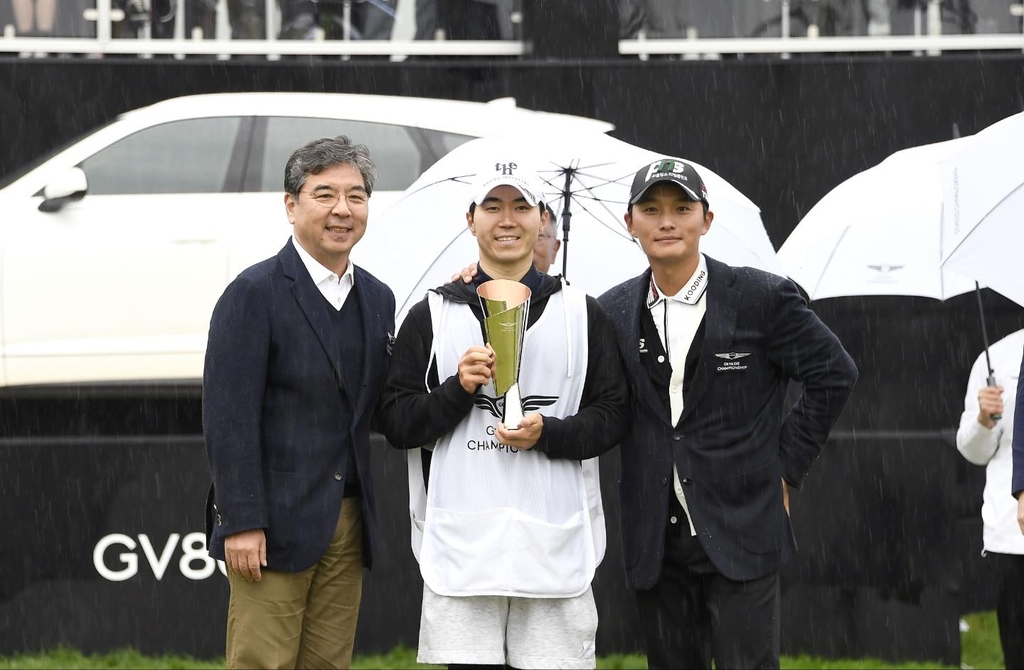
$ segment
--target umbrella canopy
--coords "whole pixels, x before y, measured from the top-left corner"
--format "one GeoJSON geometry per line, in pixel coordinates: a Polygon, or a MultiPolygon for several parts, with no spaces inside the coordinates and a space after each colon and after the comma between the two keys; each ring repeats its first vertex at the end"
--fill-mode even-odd
{"type": "Polygon", "coordinates": [[[791,278],[802,286],[812,300],[840,296],[889,295],[923,296],[943,300],[975,289],[974,279],[941,267],[943,193],[938,161],[971,144],[971,137],[907,149],[894,153],[878,165],[852,177],[832,190],[807,213],[779,250],[778,258],[791,278]]]}
{"type": "MultiPolygon", "coordinates": [[[[644,271],[648,265],[644,253],[628,233],[623,218],[627,208],[629,187],[637,169],[663,156],[598,133],[581,134],[535,135],[512,145],[508,139],[480,138],[459,146],[428,169],[395,204],[379,216],[372,216],[366,236],[357,249],[354,262],[385,278],[396,294],[399,320],[429,289],[447,282],[452,274],[478,258],[477,240],[469,233],[466,220],[472,180],[499,156],[513,156],[535,169],[547,185],[545,199],[552,207],[563,236],[562,249],[554,267],[563,267],[569,281],[594,296],[644,271]],[[570,214],[568,232],[564,228],[566,203],[570,214]]],[[[702,251],[729,264],[752,266],[782,274],[756,205],[711,170],[693,163],[707,185],[711,210],[716,214],[710,230],[701,243],[702,251]]]]}
{"type": "Polygon", "coordinates": [[[972,137],[973,141],[954,154],[944,158],[940,165],[942,185],[947,195],[943,209],[943,267],[949,271],[973,277],[1020,305],[1024,305],[1024,272],[1020,269],[1021,251],[1024,247],[1024,112],[998,122],[972,137]]]}

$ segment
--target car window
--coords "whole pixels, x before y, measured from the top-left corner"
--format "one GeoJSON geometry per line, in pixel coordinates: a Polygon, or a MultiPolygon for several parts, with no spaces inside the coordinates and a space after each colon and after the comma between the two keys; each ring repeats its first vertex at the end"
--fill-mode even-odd
{"type": "Polygon", "coordinates": [[[470,136],[436,131],[432,131],[431,136],[437,137],[443,149],[442,156],[446,154],[461,145],[474,138],[470,136]]]}
{"type": "Polygon", "coordinates": [[[240,117],[219,117],[177,121],[146,128],[122,139],[88,158],[80,166],[87,175],[89,193],[95,195],[131,194],[204,193],[222,192],[230,164],[232,151],[241,122],[240,117]]]}
{"type": "Polygon", "coordinates": [[[379,190],[402,191],[414,182],[424,168],[436,160],[429,149],[416,142],[410,129],[404,126],[347,120],[292,117],[272,117],[267,120],[266,138],[260,182],[260,191],[283,191],[285,164],[294,151],[309,142],[318,138],[344,135],[354,142],[366,145],[378,169],[379,176],[375,188],[379,190]]]}
{"type": "Polygon", "coordinates": [[[429,148],[430,156],[421,166],[421,173],[427,170],[436,161],[457,147],[474,138],[470,136],[440,131],[420,129],[416,131],[424,144],[429,148]]]}

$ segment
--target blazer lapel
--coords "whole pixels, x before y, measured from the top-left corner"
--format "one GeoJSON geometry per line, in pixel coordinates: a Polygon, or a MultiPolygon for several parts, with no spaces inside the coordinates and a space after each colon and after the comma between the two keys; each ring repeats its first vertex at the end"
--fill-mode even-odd
{"type": "Polygon", "coordinates": [[[735,279],[735,272],[728,266],[708,257],[709,282],[707,292],[707,306],[705,316],[705,335],[692,381],[684,401],[684,407],[679,421],[684,422],[693,411],[708,388],[716,372],[714,355],[716,348],[732,341],[735,329],[738,307],[739,294],[732,286],[735,279]]]}
{"type": "Polygon", "coordinates": [[[646,297],[650,282],[650,268],[645,273],[635,279],[634,284],[626,294],[626,304],[622,305],[626,327],[622,332],[623,338],[622,347],[628,372],[634,383],[637,402],[644,404],[669,426],[671,426],[671,417],[666,411],[648,372],[641,363],[639,359],[641,310],[646,308],[646,297]]]}
{"type": "Polygon", "coordinates": [[[342,381],[339,353],[332,344],[330,333],[331,323],[325,308],[323,296],[313,282],[290,239],[279,255],[285,275],[292,280],[291,291],[325,352],[332,366],[339,390],[348,396],[349,394],[342,381]]]}

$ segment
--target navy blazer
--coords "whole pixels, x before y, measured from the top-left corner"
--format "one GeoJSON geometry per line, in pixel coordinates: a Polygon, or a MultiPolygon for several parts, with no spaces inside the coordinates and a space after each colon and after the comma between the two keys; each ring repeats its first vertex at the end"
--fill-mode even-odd
{"type": "Polygon", "coordinates": [[[794,284],[788,279],[751,268],[733,268],[708,257],[709,278],[704,339],[677,426],[671,425],[671,418],[639,356],[641,310],[645,308],[651,270],[610,290],[598,299],[613,321],[632,390],[632,420],[629,434],[621,445],[620,497],[623,557],[628,581],[635,590],[653,588],[661,572],[670,495],[674,495],[672,469],[676,463],[694,526],[703,548],[720,573],[733,580],[752,580],[778,571],[797,548],[783,504],[781,478],[799,488],[849,398],[857,375],[856,366],[833,333],[811,312],[794,284]],[[789,379],[803,382],[803,393],[792,409],[783,406],[789,379]]]}
{"type": "Polygon", "coordinates": [[[371,420],[387,367],[394,330],[395,299],[391,289],[364,270],[354,267],[354,288],[348,299],[358,299],[363,318],[365,355],[361,384],[353,398],[343,386],[341,372],[345,364],[329,337],[332,322],[323,298],[290,239],[276,256],[246,269],[229,285],[215,307],[210,327],[203,382],[203,428],[213,482],[207,504],[207,539],[212,557],[223,559],[225,536],[259,527],[266,531],[268,569],[295,573],[313,566],[322,556],[332,539],[340,514],[349,450],[352,446],[361,482],[365,565],[371,567],[377,528],[369,439],[371,420]]]}

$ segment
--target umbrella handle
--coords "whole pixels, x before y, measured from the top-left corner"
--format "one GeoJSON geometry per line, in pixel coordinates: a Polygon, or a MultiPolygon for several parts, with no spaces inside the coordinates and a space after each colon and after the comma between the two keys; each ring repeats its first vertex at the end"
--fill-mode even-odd
{"type": "Polygon", "coordinates": [[[565,181],[562,193],[563,201],[563,210],[561,215],[563,232],[562,247],[563,270],[562,275],[568,284],[567,275],[567,260],[569,239],[570,225],[572,214],[570,209],[571,185],[575,170],[571,168],[565,171],[565,181]]]}
{"type": "MultiPolygon", "coordinates": [[[[990,387],[994,387],[998,385],[993,375],[991,373],[987,378],[987,385],[990,387]]],[[[1002,413],[995,413],[991,415],[991,419],[996,422],[1000,421],[1002,418],[1002,413]]]]}
{"type": "MultiPolygon", "coordinates": [[[[985,315],[980,290],[980,284],[976,280],[975,285],[975,293],[979,310],[981,328],[983,339],[986,364],[986,369],[988,370],[987,383],[988,387],[993,387],[997,386],[992,367],[989,352],[989,341],[985,321],[985,315]]],[[[993,421],[999,421],[1002,417],[1002,413],[990,415],[993,421]]]]}

